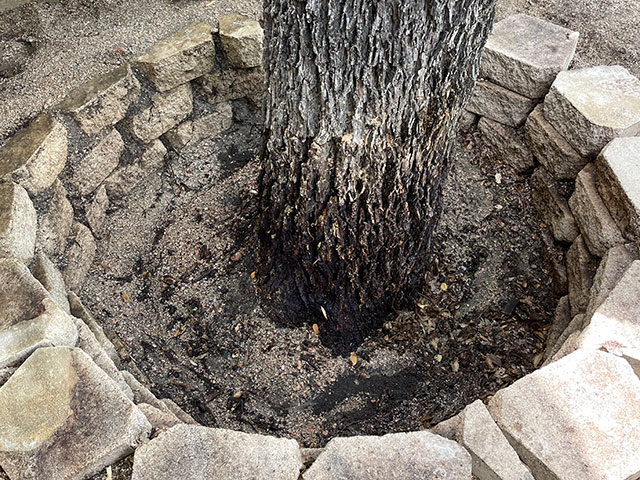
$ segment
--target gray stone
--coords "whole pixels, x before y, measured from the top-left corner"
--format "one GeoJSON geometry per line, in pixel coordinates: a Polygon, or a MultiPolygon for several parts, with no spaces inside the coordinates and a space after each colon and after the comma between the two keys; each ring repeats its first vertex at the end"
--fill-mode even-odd
{"type": "Polygon", "coordinates": [[[541,480],[616,480],[637,478],[640,473],[640,457],[637,453],[640,448],[640,381],[625,361],[613,355],[597,351],[579,350],[522,378],[507,388],[498,392],[489,403],[490,412],[521,458],[530,468],[535,478],[541,480]]]}
{"type": "Polygon", "coordinates": [[[569,144],[553,127],[545,118],[543,105],[539,104],[529,116],[525,124],[524,131],[527,143],[533,154],[542,165],[557,179],[574,179],[588,161],[580,156],[569,144]]]}
{"type": "Polygon", "coordinates": [[[595,157],[609,141],[616,137],[636,135],[640,133],[640,81],[621,66],[600,66],[563,72],[558,75],[545,99],[545,117],[581,156],[589,158],[595,157]]]}
{"type": "Polygon", "coordinates": [[[599,191],[612,216],[623,233],[630,239],[640,238],[640,137],[616,138],[604,148],[596,161],[596,183],[599,191]]]}
{"type": "Polygon", "coordinates": [[[612,247],[625,241],[620,231],[599,194],[596,185],[595,165],[590,162],[578,175],[576,179],[575,190],[569,201],[569,205],[579,227],[586,244],[592,254],[601,257],[612,247]]]}
{"type": "Polygon", "coordinates": [[[193,107],[193,100],[191,87],[188,83],[165,92],[154,95],[152,99],[152,105],[132,118],[130,128],[133,135],[140,141],[146,144],[156,139],[177,125],[185,119],[191,114],[193,107]]]}
{"type": "Polygon", "coordinates": [[[593,280],[599,263],[597,258],[591,255],[582,236],[578,236],[574,243],[569,249],[567,253],[567,264],[569,291],[569,299],[571,306],[572,317],[585,312],[589,302],[591,288],[593,284],[593,280]]]}
{"type": "Polygon", "coordinates": [[[0,187],[0,257],[14,257],[28,262],[34,254],[37,229],[37,214],[27,192],[19,185],[12,183],[2,183],[0,187]]]}
{"type": "Polygon", "coordinates": [[[127,195],[143,180],[149,175],[160,168],[164,165],[164,159],[167,151],[163,143],[159,140],[155,140],[149,144],[139,160],[135,163],[120,168],[114,171],[105,182],[106,191],[109,198],[116,199],[120,199],[127,195]]]}
{"type": "Polygon", "coordinates": [[[72,90],[59,105],[61,111],[71,114],[85,132],[89,135],[96,135],[106,127],[114,125],[124,118],[130,105],[138,99],[141,90],[140,85],[128,65],[123,65],[72,90]]]}
{"type": "Polygon", "coordinates": [[[191,140],[193,132],[193,125],[191,120],[187,120],[169,131],[165,134],[164,138],[168,141],[170,145],[174,150],[179,151],[188,145],[191,140]]]}
{"type": "Polygon", "coordinates": [[[467,103],[465,107],[468,111],[491,119],[504,124],[515,127],[519,126],[524,123],[528,116],[535,106],[535,100],[530,99],[485,80],[478,80],[471,98],[467,103]]]}
{"type": "Polygon", "coordinates": [[[418,432],[390,434],[381,437],[365,436],[358,436],[346,438],[334,438],[328,443],[323,452],[313,464],[303,475],[304,480],[338,480],[342,479],[359,480],[387,480],[392,478],[405,479],[419,479],[458,480],[471,478],[471,458],[468,452],[455,442],[426,431],[418,432]]]}
{"type": "Polygon", "coordinates": [[[265,91],[265,71],[260,67],[244,70],[229,70],[221,71],[205,75],[198,80],[200,84],[212,103],[226,102],[242,98],[248,98],[253,105],[257,107],[262,105],[262,101],[265,91]]]}
{"type": "Polygon", "coordinates": [[[44,208],[39,217],[39,223],[36,238],[36,242],[40,250],[50,256],[61,255],[65,250],[67,243],[67,239],[72,227],[74,216],[74,210],[68,198],[67,192],[60,181],[58,179],[48,192],[49,196],[44,204],[44,208]]]}
{"type": "Polygon", "coordinates": [[[295,440],[248,434],[233,431],[188,425],[176,425],[135,451],[132,480],[173,480],[178,478],[201,479],[225,478],[241,480],[298,480],[302,466],[300,450],[295,440]]]}
{"type": "Polygon", "coordinates": [[[263,31],[260,25],[257,21],[239,14],[230,14],[221,18],[219,24],[219,34],[223,49],[227,58],[235,67],[242,68],[247,68],[258,67],[262,65],[263,31]]]}
{"type": "Polygon", "coordinates": [[[81,160],[78,164],[73,167],[73,171],[68,181],[69,186],[75,191],[84,196],[89,194],[96,190],[109,175],[118,165],[122,154],[125,148],[124,142],[118,131],[114,129],[98,142],[88,155],[81,160]]]}
{"type": "Polygon", "coordinates": [[[569,208],[568,202],[561,196],[555,181],[550,177],[548,173],[543,167],[539,167],[531,177],[532,197],[533,202],[539,212],[545,223],[549,225],[555,239],[562,242],[570,243],[577,237],[579,233],[577,225],[573,216],[569,208]]]}
{"type": "Polygon", "coordinates": [[[117,366],[120,362],[120,358],[112,342],[106,335],[102,327],[85,307],[75,293],[71,292],[70,291],[68,297],[71,308],[72,315],[82,320],[90,329],[100,344],[102,348],[117,366]]]}
{"type": "Polygon", "coordinates": [[[213,108],[213,112],[200,118],[185,122],[168,132],[166,137],[171,145],[175,150],[180,150],[191,145],[196,145],[205,139],[215,137],[232,126],[233,122],[233,112],[230,102],[216,104],[213,108]]]}
{"type": "Polygon", "coordinates": [[[610,249],[603,257],[595,275],[590,293],[590,298],[585,315],[590,318],[596,310],[604,301],[634,260],[638,260],[638,255],[634,248],[630,245],[618,245],[610,249]]]}
{"type": "Polygon", "coordinates": [[[521,173],[535,168],[535,160],[531,152],[525,143],[521,135],[517,130],[513,128],[494,121],[487,118],[482,118],[479,122],[477,126],[483,140],[492,152],[495,157],[514,168],[516,172],[521,173]]]}
{"type": "Polygon", "coordinates": [[[63,271],[63,275],[67,286],[70,290],[78,290],[81,286],[92,264],[97,249],[95,240],[88,227],[75,221],[72,227],[72,233],[73,237],[65,254],[66,262],[66,266],[63,271]]]}
{"type": "Polygon", "coordinates": [[[564,296],[559,301],[555,310],[551,327],[547,336],[544,357],[546,359],[551,357],[556,343],[571,321],[571,308],[568,296],[564,296]]]}
{"type": "Polygon", "coordinates": [[[165,431],[172,427],[183,423],[172,413],[166,412],[146,403],[142,403],[137,405],[149,422],[154,430],[165,431]]]}
{"type": "Polygon", "coordinates": [[[195,23],[157,43],[142,55],[133,60],[133,64],[151,79],[156,88],[161,92],[166,91],[188,82],[209,72],[215,63],[215,48],[212,37],[212,27],[204,23],[195,23]]]}
{"type": "Polygon", "coordinates": [[[42,253],[38,253],[35,257],[34,261],[31,267],[31,271],[33,275],[44,287],[49,293],[58,306],[68,313],[71,312],[67,294],[65,282],[62,274],[46,255],[42,253]]]}
{"type": "Polygon", "coordinates": [[[82,480],[93,475],[130,454],[134,448],[148,437],[151,427],[144,416],[109,377],[82,350],[59,347],[38,349],[0,389],[0,465],[12,480],[34,480],[49,479],[82,480]]]}
{"type": "Polygon", "coordinates": [[[626,350],[640,352],[640,260],[636,260],[629,267],[618,282],[592,316],[589,323],[581,335],[579,344],[580,348],[597,349],[608,347],[610,351],[615,348],[624,353],[626,350]]]}
{"type": "Polygon", "coordinates": [[[95,236],[99,236],[101,232],[102,226],[106,217],[106,212],[109,207],[109,199],[107,194],[106,187],[103,185],[98,188],[92,201],[85,209],[85,217],[88,225],[95,236]]]}
{"type": "Polygon", "coordinates": [[[43,114],[38,117],[28,126],[10,138],[0,150],[0,178],[17,182],[32,194],[38,194],[51,186],[63,169],[66,163],[68,146],[66,129],[49,114],[43,114]]]}
{"type": "Polygon", "coordinates": [[[133,393],[133,401],[137,404],[146,403],[166,413],[173,413],[173,411],[164,403],[160,400],[146,387],[135,378],[130,372],[124,370],[120,372],[123,378],[133,393]]]}
{"type": "Polygon", "coordinates": [[[301,448],[302,461],[307,469],[312,463],[316,461],[319,456],[324,450],[324,448],[301,448]]]}
{"type": "Polygon", "coordinates": [[[173,401],[167,398],[159,400],[165,404],[174,415],[179,418],[182,423],[193,425],[198,425],[198,422],[196,421],[188,414],[173,401]]]}
{"type": "Polygon", "coordinates": [[[576,49],[579,33],[575,32],[543,20],[523,14],[516,14],[494,24],[493,29],[488,39],[481,62],[480,76],[529,98],[542,98],[548,91],[558,73],[568,68],[576,49]]]}
{"type": "Polygon", "coordinates": [[[552,281],[553,292],[559,295],[565,295],[568,291],[568,281],[566,263],[566,253],[564,248],[557,244],[548,227],[542,227],[540,230],[540,236],[546,248],[546,253],[545,258],[547,262],[545,266],[546,271],[550,270],[550,274],[552,281]]]}

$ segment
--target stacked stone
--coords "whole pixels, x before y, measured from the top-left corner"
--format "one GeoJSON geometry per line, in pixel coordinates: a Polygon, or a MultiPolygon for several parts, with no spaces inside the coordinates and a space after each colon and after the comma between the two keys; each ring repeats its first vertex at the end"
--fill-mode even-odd
{"type": "Polygon", "coordinates": [[[510,165],[519,173],[531,170],[535,165],[534,157],[524,141],[524,137],[520,129],[531,112],[546,94],[554,79],[559,72],[568,68],[576,49],[578,33],[520,13],[507,18],[495,24],[487,42],[480,67],[480,76],[473,94],[465,109],[476,119],[480,116],[477,127],[483,139],[494,155],[510,165]]]}

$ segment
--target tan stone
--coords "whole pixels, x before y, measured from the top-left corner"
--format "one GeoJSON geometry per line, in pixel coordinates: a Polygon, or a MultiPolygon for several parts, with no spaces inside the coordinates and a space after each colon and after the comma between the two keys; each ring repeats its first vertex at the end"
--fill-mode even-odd
{"type": "Polygon", "coordinates": [[[159,400],[164,403],[175,416],[180,419],[182,423],[193,425],[198,425],[198,422],[195,420],[174,402],[170,399],[164,399],[159,400]]]}
{"type": "Polygon", "coordinates": [[[490,412],[521,458],[530,468],[535,478],[539,480],[616,480],[637,478],[640,473],[640,458],[637,453],[640,448],[640,381],[625,361],[606,352],[579,350],[520,379],[509,387],[498,392],[489,403],[490,412]]]}
{"type": "Polygon", "coordinates": [[[242,98],[248,98],[254,106],[261,106],[266,87],[265,84],[265,71],[260,67],[243,70],[226,70],[205,75],[198,80],[200,84],[212,103],[226,102],[242,98]]]}
{"type": "Polygon", "coordinates": [[[76,191],[84,196],[89,194],[96,190],[109,175],[118,165],[122,154],[125,148],[124,142],[118,131],[114,129],[101,139],[88,155],[81,160],[78,164],[73,167],[73,172],[68,181],[69,185],[76,191]]]}
{"type": "Polygon", "coordinates": [[[508,17],[494,24],[483,54],[480,72],[480,76],[485,78],[530,98],[540,98],[544,96],[559,72],[567,69],[574,55],[579,35],[578,33],[543,20],[523,14],[516,14],[508,17]]]}
{"type": "Polygon", "coordinates": [[[99,133],[106,127],[114,125],[124,118],[130,105],[138,99],[141,90],[140,85],[128,65],[122,65],[116,69],[92,80],[72,90],[59,105],[61,111],[71,114],[85,132],[89,135],[95,135],[99,133]]]}
{"type": "Polygon", "coordinates": [[[303,475],[304,480],[348,479],[353,480],[386,480],[391,478],[410,479],[422,479],[435,478],[445,480],[471,479],[471,458],[468,452],[455,442],[426,431],[420,432],[389,434],[381,437],[365,436],[357,436],[346,438],[334,438],[329,442],[320,456],[303,475]]]}
{"type": "Polygon", "coordinates": [[[569,201],[569,205],[579,227],[586,244],[592,254],[596,256],[601,257],[612,247],[625,241],[620,231],[599,194],[596,187],[596,179],[594,163],[589,163],[578,175],[576,179],[575,190],[569,201]]]}
{"type": "Polygon", "coordinates": [[[611,214],[620,229],[631,240],[640,239],[640,137],[632,137],[628,138],[618,138],[609,143],[597,158],[596,163],[596,182],[598,190],[611,214]]]}
{"type": "Polygon", "coordinates": [[[588,320],[584,314],[580,314],[575,316],[562,332],[545,358],[544,366],[565,356],[577,349],[576,339],[585,327],[588,320]]]}
{"type": "Polygon", "coordinates": [[[105,186],[101,185],[96,192],[94,198],[85,210],[85,216],[88,225],[95,236],[99,236],[105,219],[106,219],[106,212],[109,207],[109,200],[105,186]]]}
{"type": "Polygon", "coordinates": [[[181,31],[157,43],[142,55],[133,60],[133,64],[148,76],[160,92],[166,91],[188,82],[209,72],[214,65],[215,57],[215,48],[212,37],[212,27],[203,23],[194,23],[181,31]]]}
{"type": "Polygon", "coordinates": [[[68,144],[66,128],[49,114],[43,114],[38,117],[28,126],[10,138],[0,150],[0,178],[12,180],[20,184],[32,194],[38,194],[51,186],[66,165],[68,144]]]}
{"type": "Polygon", "coordinates": [[[535,165],[535,159],[521,136],[520,132],[513,128],[483,117],[479,122],[477,127],[486,146],[487,145],[493,154],[498,159],[514,168],[516,172],[520,173],[532,170],[535,165]]]}
{"type": "Polygon", "coordinates": [[[227,58],[235,67],[242,68],[247,68],[258,67],[262,65],[263,31],[260,25],[257,21],[239,14],[231,14],[225,16],[220,19],[219,28],[219,34],[223,49],[227,58]]]}
{"type": "Polygon", "coordinates": [[[522,125],[526,120],[529,114],[535,106],[535,101],[499,86],[485,80],[478,80],[471,98],[468,102],[465,107],[468,111],[480,115],[509,126],[516,127],[522,125]]]}
{"type": "Polygon", "coordinates": [[[551,327],[547,336],[544,357],[546,359],[551,357],[556,343],[571,321],[571,308],[568,296],[564,296],[559,301],[555,310],[551,327]]]}
{"type": "Polygon", "coordinates": [[[0,187],[0,257],[14,257],[28,262],[34,255],[37,227],[37,216],[36,211],[27,192],[19,185],[12,183],[2,183],[0,187]]]}
{"type": "Polygon", "coordinates": [[[36,238],[36,242],[40,250],[50,256],[62,255],[67,245],[67,239],[72,227],[74,216],[74,210],[68,198],[67,193],[61,182],[58,179],[53,185],[51,189],[47,192],[48,196],[44,204],[44,208],[39,217],[39,224],[36,238]]]}
{"type": "Polygon", "coordinates": [[[34,261],[31,267],[31,271],[33,275],[43,286],[49,293],[54,301],[66,312],[70,314],[70,307],[67,295],[66,287],[62,273],[59,270],[47,256],[42,253],[38,253],[35,257],[34,261]]]}
{"type": "Polygon", "coordinates": [[[532,198],[534,204],[541,215],[545,223],[549,225],[556,240],[568,243],[572,243],[579,233],[575,220],[570,210],[568,203],[560,194],[555,181],[550,177],[548,173],[543,167],[539,167],[535,171],[531,178],[532,198]]]}
{"type": "Polygon", "coordinates": [[[586,158],[594,158],[609,141],[619,136],[633,136],[640,133],[640,81],[621,66],[599,66],[561,72],[555,80],[544,102],[545,117],[579,154],[586,158]]]}
{"type": "Polygon", "coordinates": [[[37,480],[46,479],[82,480],[91,476],[128,455],[148,436],[151,427],[144,416],[120,390],[116,384],[80,349],[58,347],[40,349],[30,356],[24,363],[0,389],[0,465],[12,480],[37,480]]]}
{"type": "Polygon", "coordinates": [[[135,453],[132,480],[173,480],[179,478],[199,479],[230,478],[241,480],[298,480],[302,466],[300,450],[295,440],[248,434],[234,431],[187,425],[176,425],[147,444],[137,449],[135,453]]]}
{"type": "Polygon", "coordinates": [[[183,121],[191,114],[193,107],[193,102],[191,86],[187,83],[165,92],[154,95],[152,99],[152,105],[135,116],[131,119],[130,127],[132,134],[140,141],[146,144],[156,139],[183,121]]]}
{"type": "Polygon", "coordinates": [[[133,401],[137,404],[141,404],[145,403],[152,406],[165,413],[173,413],[173,410],[168,407],[165,403],[158,399],[152,392],[133,376],[130,372],[124,370],[120,372],[122,377],[129,387],[133,395],[133,401]]]}
{"type": "Polygon", "coordinates": [[[543,104],[539,104],[528,117],[524,127],[525,136],[527,143],[533,154],[544,167],[557,179],[574,179],[588,161],[580,156],[575,150],[553,127],[545,118],[543,104]]]}
{"type": "Polygon", "coordinates": [[[75,221],[72,227],[72,233],[73,237],[65,253],[66,265],[63,271],[65,282],[69,289],[74,290],[78,290],[81,286],[91,266],[96,253],[97,246],[95,240],[88,227],[75,221]]]}
{"type": "Polygon", "coordinates": [[[585,312],[589,302],[591,289],[594,277],[599,264],[598,259],[592,256],[588,250],[582,236],[579,236],[567,252],[567,266],[569,290],[569,299],[571,306],[572,317],[585,312]]]}
{"type": "Polygon", "coordinates": [[[137,405],[149,422],[154,430],[165,431],[172,427],[183,423],[172,413],[166,412],[146,403],[142,403],[137,405]]]}

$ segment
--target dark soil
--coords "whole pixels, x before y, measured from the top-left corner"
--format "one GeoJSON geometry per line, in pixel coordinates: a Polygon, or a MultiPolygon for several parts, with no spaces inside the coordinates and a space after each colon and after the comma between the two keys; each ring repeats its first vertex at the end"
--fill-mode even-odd
{"type": "Polygon", "coordinates": [[[122,347],[123,367],[132,371],[160,397],[170,397],[205,425],[297,438],[304,447],[322,446],[333,436],[383,433],[424,429],[452,415],[477,398],[485,398],[534,369],[540,360],[545,328],[555,302],[543,257],[544,245],[529,197],[527,179],[485,155],[474,134],[460,135],[451,174],[445,187],[443,216],[438,227],[425,292],[412,311],[397,312],[392,318],[380,320],[382,325],[349,357],[336,356],[320,341],[321,333],[313,324],[291,329],[272,322],[261,310],[254,279],[256,197],[258,122],[247,105],[239,101],[233,108],[239,123],[228,133],[172,157],[164,174],[152,175],[129,196],[124,203],[113,208],[99,246],[98,256],[80,296],[122,347]]]}

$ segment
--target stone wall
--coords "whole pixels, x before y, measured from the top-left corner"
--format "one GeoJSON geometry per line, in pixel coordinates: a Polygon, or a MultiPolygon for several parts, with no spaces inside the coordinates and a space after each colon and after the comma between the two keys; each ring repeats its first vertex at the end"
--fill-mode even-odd
{"type": "Polygon", "coordinates": [[[171,400],[157,398],[127,371],[121,371],[116,347],[73,292],[80,287],[91,264],[107,209],[117,208],[135,186],[147,176],[164,168],[166,156],[210,137],[221,135],[233,124],[235,101],[259,106],[264,89],[261,62],[262,31],[256,22],[233,14],[221,20],[219,32],[204,24],[195,24],[151,48],[131,63],[72,91],[55,110],[43,114],[0,147],[0,276],[4,282],[0,295],[0,466],[11,479],[87,479],[135,451],[133,480],[228,478],[285,479],[428,479],[539,479],[623,479],[640,477],[640,326],[640,263],[637,246],[640,233],[640,136],[640,88],[640,82],[619,66],[568,70],[579,34],[521,14],[497,23],[486,49],[477,88],[463,119],[465,129],[476,128],[494,155],[512,166],[515,174],[530,175],[533,198],[544,220],[540,232],[546,238],[560,302],[549,334],[544,367],[494,395],[487,406],[478,400],[431,431],[333,439],[324,449],[301,449],[295,441],[199,426],[171,400]]]}

